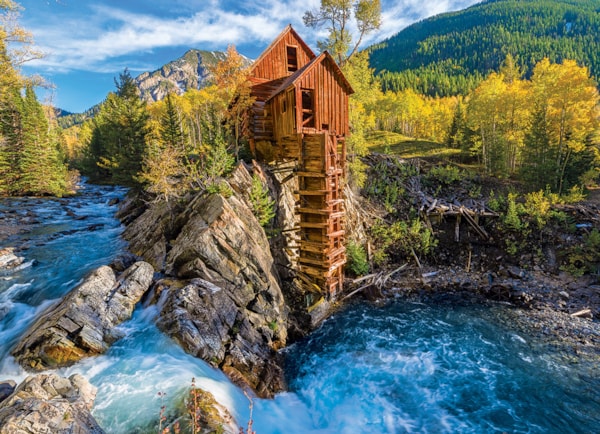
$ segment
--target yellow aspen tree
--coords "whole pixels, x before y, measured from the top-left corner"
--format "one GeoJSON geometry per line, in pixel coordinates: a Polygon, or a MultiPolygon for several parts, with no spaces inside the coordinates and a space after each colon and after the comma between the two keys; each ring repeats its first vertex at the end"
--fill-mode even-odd
{"type": "Polygon", "coordinates": [[[555,188],[558,193],[563,192],[564,183],[573,155],[587,150],[590,145],[589,137],[598,129],[599,123],[598,105],[600,101],[596,84],[590,76],[587,68],[578,66],[575,61],[566,60],[561,64],[553,64],[548,59],[544,59],[536,65],[532,79],[532,85],[536,104],[544,108],[549,143],[554,151],[555,188]]]}

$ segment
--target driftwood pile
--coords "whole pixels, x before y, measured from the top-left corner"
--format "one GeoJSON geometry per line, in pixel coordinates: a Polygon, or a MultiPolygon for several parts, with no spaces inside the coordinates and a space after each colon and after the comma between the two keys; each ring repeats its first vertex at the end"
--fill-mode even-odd
{"type": "Polygon", "coordinates": [[[346,295],[340,300],[343,301],[368,288],[376,288],[378,291],[385,287],[387,283],[393,282],[392,275],[403,272],[408,266],[408,262],[390,272],[389,271],[370,274],[356,279],[352,281],[352,285],[360,285],[359,287],[346,295]]]}
{"type": "Polygon", "coordinates": [[[455,241],[460,241],[460,225],[463,218],[482,239],[486,240],[490,238],[489,234],[485,230],[479,223],[480,217],[498,217],[498,214],[486,207],[484,200],[478,200],[469,199],[462,203],[455,200],[453,204],[443,199],[435,198],[421,194],[420,201],[419,214],[430,228],[432,228],[431,223],[432,218],[435,217],[438,221],[445,217],[452,217],[456,218],[455,229],[455,241]]]}

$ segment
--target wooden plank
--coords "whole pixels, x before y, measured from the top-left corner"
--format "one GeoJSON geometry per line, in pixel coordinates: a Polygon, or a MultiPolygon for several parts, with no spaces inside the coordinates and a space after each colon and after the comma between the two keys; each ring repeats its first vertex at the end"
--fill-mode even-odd
{"type": "Polygon", "coordinates": [[[305,196],[322,196],[327,194],[331,192],[328,190],[317,189],[319,190],[298,190],[294,191],[294,194],[297,194],[305,196]]]}
{"type": "Polygon", "coordinates": [[[327,234],[327,237],[331,238],[335,238],[343,236],[345,234],[345,230],[340,230],[330,233],[327,234]]]}
{"type": "Polygon", "coordinates": [[[296,175],[300,177],[325,178],[327,177],[327,175],[323,173],[317,172],[301,171],[297,171],[299,172],[296,172],[296,175]]]}
{"type": "Polygon", "coordinates": [[[325,271],[327,268],[327,261],[326,261],[322,259],[321,260],[317,259],[313,259],[300,256],[297,261],[302,264],[307,264],[316,266],[323,269],[325,271]]]}
{"type": "Polygon", "coordinates": [[[312,214],[325,216],[329,216],[333,211],[330,209],[316,209],[303,207],[299,207],[296,211],[301,214],[312,214]]]}
{"type": "Polygon", "coordinates": [[[329,225],[328,223],[324,223],[304,222],[300,222],[299,225],[300,228],[314,228],[319,229],[323,228],[323,229],[328,227],[329,225]]]}

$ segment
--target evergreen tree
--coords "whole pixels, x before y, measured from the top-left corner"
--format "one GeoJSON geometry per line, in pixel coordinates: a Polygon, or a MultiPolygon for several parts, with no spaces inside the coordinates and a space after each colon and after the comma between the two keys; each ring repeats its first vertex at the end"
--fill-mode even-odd
{"type": "Polygon", "coordinates": [[[536,108],[534,110],[530,129],[525,136],[525,146],[523,152],[523,164],[521,170],[521,178],[529,184],[531,191],[535,190],[544,189],[549,186],[555,189],[555,175],[556,171],[555,162],[556,162],[555,149],[550,145],[549,130],[547,119],[547,104],[543,101],[539,101],[536,108]]]}
{"type": "Polygon", "coordinates": [[[173,102],[170,92],[165,99],[165,112],[160,121],[160,131],[162,142],[166,145],[170,146],[181,151],[185,150],[185,137],[183,131],[182,124],[173,102]]]}
{"type": "Polygon", "coordinates": [[[85,166],[88,170],[93,180],[133,186],[138,185],[137,177],[142,169],[142,163],[146,150],[146,136],[148,132],[148,126],[149,116],[146,105],[139,97],[139,91],[129,73],[126,69],[115,82],[117,89],[117,93],[110,93],[102,105],[99,112],[94,120],[94,127],[88,148],[85,166]],[[94,163],[99,167],[94,169],[94,163]]]}
{"type": "Polygon", "coordinates": [[[275,210],[275,201],[270,196],[268,187],[264,185],[262,180],[257,174],[253,174],[252,179],[252,183],[249,194],[249,198],[252,205],[253,211],[261,226],[266,227],[276,215],[275,210]]]}
{"type": "Polygon", "coordinates": [[[40,56],[30,47],[31,35],[18,26],[16,21],[18,5],[11,0],[1,0],[0,5],[0,194],[35,194],[45,194],[62,195],[67,190],[67,171],[58,149],[58,136],[54,134],[49,126],[47,115],[37,100],[32,85],[17,72],[14,66],[40,56]],[[15,43],[18,48],[8,51],[8,43],[15,43]],[[25,96],[21,94],[25,86],[25,96]]]}
{"type": "Polygon", "coordinates": [[[371,64],[381,76],[384,89],[397,91],[409,88],[431,96],[466,95],[476,87],[481,79],[493,71],[498,72],[508,53],[515,55],[514,64],[530,78],[536,64],[545,57],[557,64],[566,59],[576,60],[578,64],[589,66],[592,76],[600,78],[600,23],[597,0],[504,0],[500,1],[483,1],[464,10],[437,15],[409,26],[390,38],[369,48],[371,56],[371,64]]]}
{"type": "Polygon", "coordinates": [[[463,141],[463,135],[465,127],[465,115],[462,101],[459,99],[456,105],[453,116],[451,125],[448,134],[446,141],[446,145],[451,148],[460,148],[463,141]]]}
{"type": "Polygon", "coordinates": [[[26,88],[22,114],[23,144],[21,154],[19,158],[19,170],[21,176],[17,185],[18,191],[23,194],[45,194],[61,196],[66,188],[67,169],[61,160],[56,134],[50,134],[49,123],[42,107],[37,100],[33,89],[29,84],[26,88]]]}

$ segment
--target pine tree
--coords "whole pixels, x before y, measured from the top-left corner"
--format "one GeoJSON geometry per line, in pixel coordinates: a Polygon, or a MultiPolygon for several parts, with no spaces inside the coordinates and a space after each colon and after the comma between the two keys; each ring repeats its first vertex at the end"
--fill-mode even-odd
{"type": "Polygon", "coordinates": [[[162,141],[165,146],[170,146],[181,151],[185,150],[185,137],[183,131],[182,124],[172,100],[170,92],[165,99],[165,112],[160,121],[160,132],[162,141]]]}
{"type": "Polygon", "coordinates": [[[263,185],[261,178],[255,174],[252,177],[252,185],[249,194],[249,198],[251,202],[254,214],[259,221],[260,225],[264,227],[268,225],[275,215],[275,202],[269,195],[269,191],[267,187],[263,185]]]}
{"type": "Polygon", "coordinates": [[[530,128],[525,137],[525,146],[523,152],[523,164],[521,170],[521,176],[523,180],[527,182],[532,190],[544,189],[549,186],[554,190],[556,187],[554,174],[556,173],[555,160],[556,162],[555,149],[550,144],[549,129],[547,118],[547,106],[544,102],[540,101],[534,111],[530,128]]]}
{"type": "Polygon", "coordinates": [[[137,178],[142,169],[142,164],[146,149],[146,136],[148,132],[148,126],[149,116],[146,105],[139,97],[139,92],[129,72],[125,70],[115,82],[117,89],[117,93],[110,93],[103,103],[99,112],[94,120],[94,127],[88,148],[85,165],[93,180],[133,186],[138,186],[137,178]],[[98,167],[94,168],[94,162],[98,167]]]}
{"type": "Polygon", "coordinates": [[[459,100],[456,105],[450,128],[446,141],[446,145],[451,148],[460,148],[463,140],[463,136],[465,125],[465,115],[462,102],[463,101],[459,100]]]}
{"type": "Polygon", "coordinates": [[[0,194],[45,194],[62,195],[66,189],[67,170],[61,159],[58,147],[58,136],[52,133],[46,114],[37,100],[32,85],[19,75],[14,66],[40,56],[30,47],[31,35],[17,25],[16,19],[19,6],[11,0],[2,0],[0,6],[0,194]],[[17,48],[8,52],[8,42],[17,43],[17,48]],[[21,95],[25,86],[25,97],[21,95]]]}
{"type": "Polygon", "coordinates": [[[22,151],[19,160],[19,170],[21,174],[17,187],[20,193],[31,194],[46,194],[60,196],[65,192],[66,186],[67,170],[61,159],[58,147],[58,138],[56,134],[51,134],[49,123],[42,107],[37,100],[33,87],[29,84],[26,88],[22,116],[23,140],[22,151]]]}

